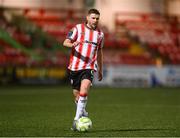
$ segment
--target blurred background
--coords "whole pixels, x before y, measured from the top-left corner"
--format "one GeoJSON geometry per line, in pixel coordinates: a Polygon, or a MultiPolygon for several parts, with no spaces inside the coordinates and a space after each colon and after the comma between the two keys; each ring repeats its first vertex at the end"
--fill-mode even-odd
{"type": "Polygon", "coordinates": [[[0,0],[0,85],[13,84],[49,84],[67,85],[67,67],[69,60],[70,49],[65,48],[62,44],[68,32],[75,24],[84,22],[88,8],[96,8],[101,12],[100,27],[104,32],[105,36],[104,51],[104,79],[101,83],[95,80],[95,86],[126,87],[152,87],[161,86],[176,87],[180,86],[180,4],[180,0],[0,0]]]}

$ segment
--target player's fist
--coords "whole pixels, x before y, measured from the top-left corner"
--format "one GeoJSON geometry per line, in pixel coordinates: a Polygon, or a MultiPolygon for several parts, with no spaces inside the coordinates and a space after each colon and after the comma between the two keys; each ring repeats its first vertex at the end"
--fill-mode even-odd
{"type": "Polygon", "coordinates": [[[80,42],[76,41],[74,43],[73,41],[72,47],[77,47],[75,46],[79,45],[80,42]]]}
{"type": "Polygon", "coordinates": [[[101,81],[103,77],[102,72],[98,72],[98,80],[101,81]]]}

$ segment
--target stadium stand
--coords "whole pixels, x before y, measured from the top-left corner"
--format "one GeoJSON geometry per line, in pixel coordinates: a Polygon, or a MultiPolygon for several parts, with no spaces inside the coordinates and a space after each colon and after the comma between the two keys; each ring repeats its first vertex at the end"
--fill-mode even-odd
{"type": "Polygon", "coordinates": [[[43,9],[27,9],[24,11],[24,15],[29,19],[35,23],[40,27],[41,27],[43,31],[47,32],[53,36],[55,37],[61,42],[63,41],[66,35],[66,32],[71,29],[74,25],[74,24],[79,23],[82,19],[80,18],[84,16],[81,15],[84,15],[84,11],[82,10],[77,10],[75,11],[66,9],[56,10],[51,9],[47,10],[43,9]]]}
{"type": "Polygon", "coordinates": [[[123,24],[128,31],[131,37],[136,37],[139,41],[141,43],[146,45],[147,46],[147,50],[150,51],[151,55],[160,56],[165,64],[178,64],[180,63],[179,58],[180,53],[179,50],[179,38],[180,32],[178,28],[179,23],[176,21],[174,17],[168,18],[162,15],[135,14],[129,13],[127,14],[123,13],[125,14],[118,13],[120,14],[116,14],[116,29],[118,29],[123,24]],[[173,23],[172,21],[173,18],[173,23]]]}
{"type": "Polygon", "coordinates": [[[1,13],[0,24],[1,27],[0,32],[1,35],[0,40],[0,66],[14,66],[16,65],[21,66],[26,64],[28,57],[28,56],[19,49],[18,49],[14,47],[9,43],[5,40],[8,40],[6,39],[7,37],[3,29],[4,29],[11,35],[13,35],[13,33],[15,29],[16,28],[11,27],[6,21],[6,19],[2,15],[1,13]]]}
{"type": "MultiPolygon", "coordinates": [[[[9,13],[12,17],[12,21],[8,21],[6,17],[2,12],[1,15],[1,21],[0,19],[1,27],[1,45],[2,45],[1,50],[1,60],[3,60],[5,64],[12,65],[11,63],[12,63],[18,66],[20,64],[24,66],[55,66],[64,67],[67,63],[66,59],[67,59],[65,54],[61,54],[65,51],[58,51],[58,47],[60,50],[61,48],[57,43],[59,42],[57,42],[43,32],[28,21],[24,19],[22,15],[18,16],[14,15],[9,12],[9,13]],[[6,40],[2,38],[4,36],[6,36],[6,40]],[[11,55],[12,53],[16,53],[16,55],[11,55]]],[[[8,10],[7,8],[6,13],[8,10]]],[[[2,61],[1,64],[3,63],[2,61]]]]}
{"type": "MultiPolygon", "coordinates": [[[[117,13],[115,16],[115,31],[113,32],[109,31],[106,26],[101,26],[105,34],[105,45],[104,49],[105,53],[105,64],[126,64],[147,65],[156,64],[156,59],[161,59],[164,64],[180,64],[180,51],[179,46],[180,40],[178,27],[178,23],[173,17],[173,20],[162,15],[158,15],[131,13],[117,13]]],[[[63,52],[55,50],[53,46],[52,41],[46,41],[46,37],[41,37],[45,35],[53,37],[61,44],[66,36],[67,32],[77,23],[79,23],[83,21],[82,17],[84,17],[84,10],[74,10],[62,9],[58,10],[48,9],[30,9],[24,8],[26,9],[15,9],[22,12],[21,16],[27,18],[29,23],[34,23],[28,26],[34,27],[34,25],[37,26],[35,33],[30,30],[27,31],[27,28],[23,29],[14,24],[9,26],[6,30],[17,42],[21,44],[26,48],[34,51],[34,52],[48,57],[41,65],[57,65],[62,66],[66,65],[65,61],[66,56],[63,52]],[[42,33],[36,34],[39,26],[42,30],[42,33]]],[[[31,59],[31,63],[40,65],[40,62],[37,63],[31,59]]],[[[1,20],[1,26],[6,26],[6,23],[2,24],[1,20]]]]}

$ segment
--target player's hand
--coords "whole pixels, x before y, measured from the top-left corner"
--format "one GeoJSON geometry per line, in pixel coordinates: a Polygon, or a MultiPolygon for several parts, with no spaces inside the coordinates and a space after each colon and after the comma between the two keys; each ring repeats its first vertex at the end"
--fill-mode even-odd
{"type": "Polygon", "coordinates": [[[98,72],[98,80],[101,81],[103,77],[102,72],[98,72]]]}
{"type": "Polygon", "coordinates": [[[74,43],[73,41],[72,47],[77,47],[75,46],[79,45],[80,42],[76,41],[74,43]]]}

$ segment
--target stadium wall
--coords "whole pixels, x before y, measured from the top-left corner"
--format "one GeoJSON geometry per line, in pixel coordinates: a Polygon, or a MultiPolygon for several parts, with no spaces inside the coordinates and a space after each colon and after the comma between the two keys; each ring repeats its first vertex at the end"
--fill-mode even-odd
{"type": "MultiPolygon", "coordinates": [[[[97,78],[97,74],[95,74],[94,85],[97,86],[121,87],[155,87],[159,86],[166,87],[180,87],[180,66],[165,66],[161,67],[151,66],[146,66],[124,65],[112,65],[110,66],[105,66],[103,72],[103,77],[104,75],[103,81],[99,82],[97,78]]],[[[66,83],[67,79],[67,73],[65,68],[53,67],[46,68],[42,67],[0,67],[0,84],[9,84],[13,83],[18,84],[49,84],[47,85],[54,84],[59,84],[63,85],[66,83]]]]}
{"type": "Polygon", "coordinates": [[[106,66],[104,69],[104,78],[102,82],[98,82],[97,77],[94,78],[96,78],[94,83],[95,83],[96,86],[100,86],[119,87],[154,87],[158,86],[169,87],[179,87],[180,85],[180,66],[166,66],[162,67],[150,66],[141,66],[123,65],[119,65],[117,66],[106,66]]]}
{"type": "Polygon", "coordinates": [[[37,84],[64,84],[66,80],[66,69],[63,67],[50,67],[46,68],[42,67],[16,67],[11,66],[7,67],[0,67],[0,84],[37,84]]]}

